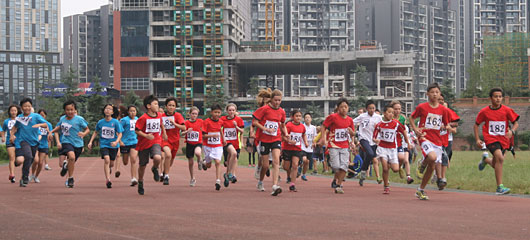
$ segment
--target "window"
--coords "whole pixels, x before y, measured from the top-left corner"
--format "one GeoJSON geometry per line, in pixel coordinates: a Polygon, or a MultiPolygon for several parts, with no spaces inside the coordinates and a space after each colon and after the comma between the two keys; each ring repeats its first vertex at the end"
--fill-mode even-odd
{"type": "Polygon", "coordinates": [[[122,78],[121,81],[121,90],[149,90],[149,78],[122,78]]]}

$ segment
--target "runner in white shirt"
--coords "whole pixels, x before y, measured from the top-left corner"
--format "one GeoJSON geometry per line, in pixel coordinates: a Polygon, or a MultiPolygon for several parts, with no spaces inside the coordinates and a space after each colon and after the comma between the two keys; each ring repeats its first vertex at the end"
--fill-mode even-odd
{"type": "Polygon", "coordinates": [[[299,176],[302,171],[302,177],[301,177],[303,181],[307,181],[307,177],[306,176],[307,170],[311,167],[316,166],[316,164],[313,164],[314,160],[313,153],[313,141],[317,134],[316,128],[315,126],[311,124],[312,121],[312,117],[310,113],[305,113],[304,116],[304,125],[306,129],[305,135],[307,136],[307,142],[310,146],[307,146],[302,142],[301,148],[303,152],[303,165],[298,167],[298,174],[299,176]]]}
{"type": "Polygon", "coordinates": [[[363,160],[363,164],[361,168],[361,174],[359,182],[360,186],[363,186],[363,182],[366,178],[366,172],[371,163],[373,162],[374,169],[377,179],[380,179],[378,164],[375,153],[377,146],[373,141],[373,136],[374,128],[382,119],[381,115],[375,113],[376,108],[375,104],[372,100],[368,100],[365,105],[367,112],[360,115],[353,120],[355,125],[359,125],[359,129],[358,133],[360,141],[362,151],[361,156],[363,160]]]}

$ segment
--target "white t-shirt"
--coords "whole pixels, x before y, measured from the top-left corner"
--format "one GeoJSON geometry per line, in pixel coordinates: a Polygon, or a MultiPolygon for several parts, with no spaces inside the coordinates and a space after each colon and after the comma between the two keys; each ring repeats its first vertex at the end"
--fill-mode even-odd
{"type": "Polygon", "coordinates": [[[353,120],[355,125],[359,125],[359,129],[358,133],[360,141],[362,139],[363,139],[369,142],[370,145],[375,145],[375,144],[372,139],[375,126],[378,123],[382,121],[382,119],[381,115],[375,113],[371,116],[367,113],[363,113],[357,117],[353,120]]]}
{"type": "Polygon", "coordinates": [[[306,129],[305,135],[306,133],[307,143],[310,145],[306,147],[302,140],[302,142],[301,147],[302,151],[309,152],[307,153],[312,153],[313,151],[312,144],[313,140],[317,135],[316,127],[313,125],[309,125],[309,126],[304,124],[304,125],[306,129]]]}

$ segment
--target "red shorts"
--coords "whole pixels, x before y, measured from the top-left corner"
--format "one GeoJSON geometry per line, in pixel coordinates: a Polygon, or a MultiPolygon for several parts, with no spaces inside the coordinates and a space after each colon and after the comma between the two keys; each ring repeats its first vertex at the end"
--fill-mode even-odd
{"type": "Polygon", "coordinates": [[[175,142],[163,141],[162,144],[162,150],[165,147],[169,147],[171,151],[172,159],[175,158],[179,148],[179,142],[175,142]]]}

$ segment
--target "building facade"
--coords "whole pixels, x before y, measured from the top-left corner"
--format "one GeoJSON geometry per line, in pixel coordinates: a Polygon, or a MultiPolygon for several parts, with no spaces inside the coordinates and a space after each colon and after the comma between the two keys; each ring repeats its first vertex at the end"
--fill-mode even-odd
{"type": "Polygon", "coordinates": [[[61,80],[60,47],[60,0],[47,0],[43,1],[27,0],[5,0],[0,2],[0,108],[5,109],[10,103],[17,103],[24,97],[36,98],[44,85],[52,84],[61,80]]]}

